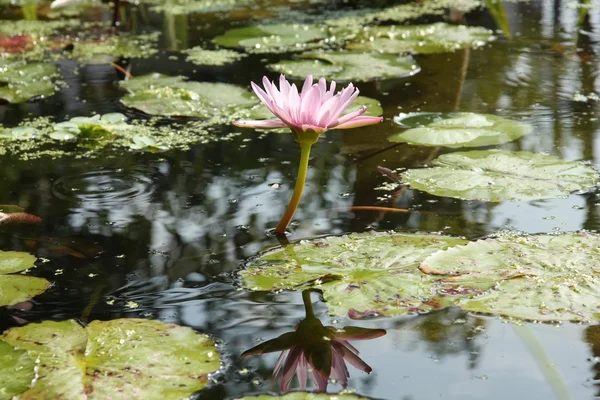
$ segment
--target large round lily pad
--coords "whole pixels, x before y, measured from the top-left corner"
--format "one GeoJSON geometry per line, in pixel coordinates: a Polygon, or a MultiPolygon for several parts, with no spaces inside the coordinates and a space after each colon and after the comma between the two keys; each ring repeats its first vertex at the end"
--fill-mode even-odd
{"type": "Polygon", "coordinates": [[[0,377],[2,377],[2,381],[0,381],[0,399],[10,399],[28,389],[30,383],[35,377],[35,362],[25,351],[16,349],[7,343],[0,341],[0,377]]]}
{"type": "Polygon", "coordinates": [[[480,114],[461,112],[453,112],[449,113],[421,113],[401,114],[393,119],[400,126],[412,128],[389,137],[390,142],[404,142],[412,144],[431,146],[442,146],[454,148],[461,147],[474,147],[494,145],[510,142],[531,132],[534,128],[528,124],[487,114],[480,114]]]}
{"type": "Polygon", "coordinates": [[[328,36],[327,28],[323,26],[295,24],[278,24],[274,25],[262,25],[231,29],[226,32],[222,35],[214,38],[213,42],[224,47],[235,48],[240,48],[253,53],[269,53],[294,52],[303,51],[317,46],[320,41],[328,36]]]}
{"type": "Polygon", "coordinates": [[[406,170],[401,178],[413,188],[427,192],[437,196],[451,197],[468,200],[479,200],[495,202],[504,201],[517,201],[566,197],[572,192],[593,190],[598,183],[598,173],[590,166],[582,162],[574,161],[566,161],[554,156],[528,152],[516,152],[496,150],[457,152],[443,155],[431,161],[434,167],[406,170]]]}
{"type": "Polygon", "coordinates": [[[46,279],[18,274],[20,275],[13,275],[33,267],[37,258],[30,254],[22,252],[10,251],[0,251],[0,306],[6,306],[26,301],[37,295],[42,293],[47,289],[50,284],[46,279]]]}
{"type": "Polygon", "coordinates": [[[0,60],[0,98],[12,103],[22,103],[34,97],[45,96],[49,96],[53,94],[56,89],[52,80],[57,74],[57,69],[55,64],[47,63],[34,63],[16,62],[5,60],[0,60]]]}
{"type": "Polygon", "coordinates": [[[267,65],[269,69],[285,74],[291,78],[302,79],[308,75],[321,76],[340,81],[369,81],[381,79],[400,78],[414,75],[419,72],[420,68],[413,58],[409,56],[400,56],[388,54],[380,54],[356,52],[347,52],[338,51],[334,52],[312,52],[302,54],[298,60],[285,60],[275,64],[267,65]]]}
{"type": "Polygon", "coordinates": [[[256,105],[258,101],[254,95],[248,91],[235,85],[220,83],[187,81],[184,77],[163,75],[155,73],[137,77],[126,81],[120,81],[120,86],[129,92],[120,100],[125,106],[134,108],[152,115],[196,117],[206,118],[220,116],[235,119],[234,113],[256,105]]]}
{"type": "Polygon", "coordinates": [[[600,320],[600,235],[583,232],[554,235],[524,235],[508,234],[492,239],[480,240],[433,254],[422,262],[420,269],[433,276],[443,276],[442,282],[448,286],[457,286],[464,290],[485,291],[480,294],[460,300],[457,305],[466,310],[489,313],[534,320],[575,320],[579,321],[600,320]]]}
{"type": "Polygon", "coordinates": [[[433,279],[420,273],[416,267],[426,257],[437,251],[459,244],[465,244],[467,240],[433,234],[428,235],[393,233],[366,233],[304,241],[282,248],[277,248],[263,254],[240,272],[243,286],[249,289],[266,291],[283,289],[298,290],[313,287],[322,290],[330,314],[357,317],[375,315],[397,315],[420,309],[434,309],[442,304],[438,301],[430,301],[433,279]]]}
{"type": "Polygon", "coordinates": [[[367,51],[374,51],[399,54],[406,53],[417,53],[426,54],[450,52],[469,47],[476,48],[484,45],[494,38],[492,31],[481,27],[469,27],[461,25],[452,25],[444,23],[435,23],[437,24],[410,26],[379,26],[363,30],[359,36],[359,41],[349,44],[345,47],[352,50],[367,51]]]}
{"type": "MultiPolygon", "coordinates": [[[[137,319],[119,319],[110,321],[94,321],[84,328],[72,320],[60,322],[47,321],[39,324],[31,324],[7,331],[1,338],[3,343],[25,351],[36,361],[36,379],[32,381],[25,373],[22,379],[29,387],[18,395],[20,399],[123,399],[181,399],[204,387],[210,374],[219,368],[219,357],[214,342],[204,335],[198,334],[189,328],[157,321],[137,319]]],[[[12,377],[0,375],[1,383],[12,377]]],[[[0,373],[6,373],[4,369],[0,369],[0,373]]]]}

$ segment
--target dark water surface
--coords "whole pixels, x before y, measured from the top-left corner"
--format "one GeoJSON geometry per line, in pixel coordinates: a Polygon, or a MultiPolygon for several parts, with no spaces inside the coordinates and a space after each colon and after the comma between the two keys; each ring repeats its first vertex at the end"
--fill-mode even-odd
{"type": "MultiPolygon", "coordinates": [[[[292,329],[303,316],[301,293],[255,293],[239,290],[234,276],[243,260],[278,242],[265,233],[276,225],[286,206],[294,183],[299,150],[291,135],[258,133],[226,125],[222,133],[241,132],[230,141],[194,146],[188,151],[151,154],[125,153],[89,160],[67,158],[20,161],[8,155],[1,157],[0,204],[17,204],[44,221],[34,228],[0,227],[0,248],[29,251],[51,260],[33,272],[55,283],[45,294],[36,297],[32,310],[16,313],[27,321],[150,317],[185,325],[214,336],[223,346],[225,368],[199,398],[218,399],[249,393],[278,392],[279,383],[271,375],[277,356],[240,358],[242,351],[292,329]],[[140,308],[126,308],[127,301],[135,301],[140,308]]],[[[577,10],[567,1],[505,2],[513,40],[502,37],[483,49],[416,57],[423,70],[413,77],[358,85],[364,95],[380,99],[385,111],[383,124],[344,132],[331,131],[313,148],[306,193],[294,220],[292,239],[370,230],[437,231],[475,239],[508,227],[532,233],[600,228],[600,193],[570,196],[566,199],[497,203],[453,200],[408,189],[383,202],[374,188],[387,181],[375,168],[419,167],[446,150],[388,143],[387,136],[398,131],[391,119],[400,112],[460,110],[494,114],[533,123],[535,132],[500,148],[553,154],[569,160],[587,160],[599,167],[600,147],[600,101],[574,101],[575,93],[600,93],[600,4],[596,2],[585,25],[577,28],[577,10]],[[375,205],[431,211],[405,214],[347,210],[358,205],[375,205]]],[[[351,368],[349,386],[359,394],[385,399],[542,399],[563,398],[586,399],[600,394],[600,326],[572,324],[529,324],[529,334],[502,319],[449,309],[422,315],[361,320],[335,319],[334,326],[357,325],[388,330],[383,338],[354,344],[374,372],[368,375],[351,368]],[[526,346],[528,336],[535,335],[537,346],[526,346]]],[[[15,106],[0,106],[0,123],[15,124],[29,116],[55,116],[58,120],[95,113],[122,112],[136,116],[119,105],[116,81],[123,77],[109,65],[81,66],[77,75],[72,72],[73,62],[61,62],[61,74],[69,86],[46,100],[15,106]]],[[[226,67],[200,67],[170,58],[173,51],[204,42],[237,22],[202,14],[176,20],[177,28],[187,30],[186,43],[176,43],[166,33],[160,41],[165,51],[151,60],[131,60],[131,71],[135,76],[153,72],[184,75],[196,80],[230,82],[245,86],[267,73],[260,55],[226,67]]],[[[497,28],[485,10],[466,14],[466,24],[497,28]]],[[[151,14],[150,24],[167,32],[170,20],[159,14],[151,14]]],[[[314,309],[324,322],[332,323],[322,302],[314,309]]],[[[0,322],[5,329],[15,324],[4,310],[0,322]]],[[[329,391],[341,389],[330,383],[329,391]]]]}

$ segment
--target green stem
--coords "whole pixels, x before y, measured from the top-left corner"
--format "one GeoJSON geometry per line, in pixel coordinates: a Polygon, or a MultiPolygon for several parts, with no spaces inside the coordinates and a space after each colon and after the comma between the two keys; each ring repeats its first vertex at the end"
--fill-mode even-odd
{"type": "Polygon", "coordinates": [[[302,293],[302,297],[305,309],[306,319],[312,318],[316,318],[314,316],[314,312],[312,304],[311,295],[311,290],[304,290],[302,293]]]}
{"type": "Polygon", "coordinates": [[[300,143],[301,151],[301,158],[296,183],[293,194],[286,211],[276,228],[274,232],[277,234],[284,234],[288,226],[291,221],[300,201],[304,188],[308,170],[308,166],[311,147],[313,143],[302,142],[304,143],[300,143]]]}

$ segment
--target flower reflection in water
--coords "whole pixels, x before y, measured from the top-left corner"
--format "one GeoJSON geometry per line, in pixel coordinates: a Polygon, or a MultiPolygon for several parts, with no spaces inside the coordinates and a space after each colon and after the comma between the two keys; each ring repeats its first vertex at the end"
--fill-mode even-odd
{"type": "Polygon", "coordinates": [[[355,327],[345,327],[341,329],[330,326],[324,326],[319,319],[314,316],[310,297],[311,291],[307,290],[302,293],[306,314],[306,318],[297,324],[295,331],[286,333],[274,339],[269,340],[244,352],[241,356],[259,355],[278,351],[282,352],[276,364],[273,375],[280,375],[280,390],[284,392],[288,391],[294,374],[298,377],[300,389],[305,390],[307,385],[308,373],[312,373],[313,380],[319,392],[326,392],[329,378],[346,388],[349,376],[346,361],[363,372],[370,373],[373,369],[358,356],[359,352],[347,341],[352,340],[367,340],[377,338],[386,334],[386,330],[355,327]]]}

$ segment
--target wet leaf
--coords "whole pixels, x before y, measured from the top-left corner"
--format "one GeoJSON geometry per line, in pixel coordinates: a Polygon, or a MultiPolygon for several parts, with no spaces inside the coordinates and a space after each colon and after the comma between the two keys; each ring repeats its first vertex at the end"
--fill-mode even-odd
{"type": "Polygon", "coordinates": [[[213,42],[219,45],[230,48],[240,48],[252,53],[271,53],[294,52],[302,51],[321,46],[319,42],[324,39],[329,35],[325,27],[313,25],[291,24],[280,24],[276,25],[260,25],[241,28],[237,28],[229,30],[222,35],[214,38],[213,42]]]}
{"type": "Polygon", "coordinates": [[[14,276],[15,273],[21,272],[33,267],[37,258],[30,254],[24,252],[10,251],[0,251],[0,306],[6,306],[26,301],[37,295],[42,293],[47,289],[50,284],[46,279],[19,274],[14,276]]]}
{"type": "Polygon", "coordinates": [[[0,60],[0,98],[12,103],[22,103],[34,97],[45,96],[50,96],[55,92],[55,86],[51,79],[57,76],[57,70],[56,65],[49,63],[32,63],[4,61],[0,60]]]}
{"type": "Polygon", "coordinates": [[[534,320],[562,320],[587,321],[600,319],[600,236],[594,233],[582,232],[556,235],[529,235],[507,234],[495,238],[477,241],[436,253],[425,259],[420,267],[422,271],[442,278],[447,288],[459,287],[465,290],[474,289],[486,291],[482,294],[461,299],[456,305],[466,310],[534,320]]]}
{"type": "Polygon", "coordinates": [[[156,43],[159,37],[158,33],[142,35],[133,35],[122,33],[123,34],[95,37],[83,37],[66,44],[70,44],[74,47],[67,57],[81,63],[92,64],[103,64],[110,63],[119,58],[148,58],[157,53],[156,43]]]}
{"type": "Polygon", "coordinates": [[[25,351],[16,349],[12,346],[4,342],[0,341],[0,377],[2,377],[2,381],[0,381],[0,399],[10,399],[14,396],[26,390],[35,377],[35,370],[34,372],[35,363],[25,351]]]}
{"type": "Polygon", "coordinates": [[[410,169],[402,174],[402,179],[413,188],[427,192],[437,196],[450,197],[468,200],[478,200],[495,202],[506,201],[518,201],[566,197],[573,192],[593,190],[598,183],[598,173],[590,166],[578,161],[567,161],[553,156],[537,153],[494,150],[458,152],[443,155],[433,160],[431,168],[410,169]]]}
{"type": "Polygon", "coordinates": [[[432,234],[428,235],[393,233],[366,233],[305,241],[283,248],[277,248],[265,253],[255,260],[249,263],[247,268],[240,272],[243,286],[252,290],[277,290],[281,289],[296,290],[312,287],[321,289],[331,315],[347,315],[356,316],[404,314],[419,309],[439,308],[440,303],[430,301],[433,279],[420,273],[416,267],[423,259],[437,251],[458,244],[467,243],[462,239],[432,234]]]}
{"type": "Polygon", "coordinates": [[[60,398],[71,399],[83,398],[92,399],[125,398],[132,399],[179,399],[205,387],[209,375],[219,368],[219,357],[214,344],[206,335],[198,334],[189,328],[150,320],[134,319],[117,319],[109,321],[94,321],[84,328],[72,320],[60,322],[49,321],[12,329],[4,333],[1,342],[26,351],[32,359],[39,360],[36,367],[37,377],[30,388],[20,394],[18,398],[39,400],[60,398]]]}
{"type": "Polygon", "coordinates": [[[364,29],[358,36],[359,41],[346,45],[347,49],[361,51],[373,51],[398,54],[407,53],[415,53],[426,54],[450,52],[466,48],[473,48],[482,47],[494,38],[492,31],[479,27],[469,27],[461,25],[452,25],[444,23],[435,23],[437,24],[410,26],[379,26],[364,29]]]}
{"type": "Polygon", "coordinates": [[[285,74],[290,78],[302,79],[310,74],[328,79],[340,81],[369,81],[383,79],[400,78],[414,75],[421,69],[411,56],[399,56],[387,54],[360,53],[348,52],[313,52],[311,53],[303,53],[298,60],[285,60],[275,64],[268,65],[269,69],[285,74]]]}
{"type": "Polygon", "coordinates": [[[256,97],[247,90],[231,84],[187,81],[182,77],[177,76],[173,77],[159,74],[149,74],[121,82],[120,86],[129,92],[120,100],[125,105],[153,115],[194,117],[206,118],[220,116],[235,119],[234,112],[254,106],[258,103],[256,97]]]}
{"type": "Polygon", "coordinates": [[[431,146],[442,146],[454,148],[463,147],[474,147],[494,145],[509,142],[532,132],[533,127],[528,124],[499,117],[493,115],[458,112],[450,113],[421,113],[401,114],[393,119],[400,126],[412,128],[389,137],[390,142],[404,142],[412,144],[431,146]]]}
{"type": "Polygon", "coordinates": [[[278,396],[264,394],[255,396],[247,396],[234,399],[237,400],[271,400],[275,399],[288,400],[359,400],[363,399],[364,400],[369,399],[355,394],[347,393],[330,394],[324,393],[300,392],[293,392],[278,396]]]}

